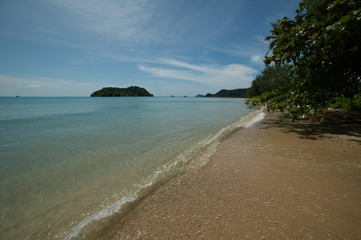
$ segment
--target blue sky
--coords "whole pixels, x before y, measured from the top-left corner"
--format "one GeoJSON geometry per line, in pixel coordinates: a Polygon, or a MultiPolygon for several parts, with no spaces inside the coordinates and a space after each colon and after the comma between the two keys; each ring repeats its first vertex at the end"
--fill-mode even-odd
{"type": "Polygon", "coordinates": [[[88,96],[94,91],[106,86],[127,87],[133,85],[144,87],[156,96],[183,95],[193,96],[197,94],[215,93],[221,89],[247,88],[264,67],[262,60],[268,49],[268,44],[264,39],[271,29],[270,23],[285,16],[293,17],[299,1],[294,0],[72,0],[0,0],[0,96],[88,96]]]}

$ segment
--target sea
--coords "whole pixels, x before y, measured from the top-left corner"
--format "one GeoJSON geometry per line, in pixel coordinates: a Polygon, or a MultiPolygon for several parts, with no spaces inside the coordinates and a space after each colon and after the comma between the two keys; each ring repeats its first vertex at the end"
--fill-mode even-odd
{"type": "Polygon", "coordinates": [[[263,112],[248,109],[243,99],[225,98],[167,97],[133,97],[111,98],[70,97],[57,98],[53,97],[0,97],[0,239],[69,239],[86,238],[99,226],[99,222],[120,212],[126,203],[135,201],[143,189],[152,187],[156,183],[175,175],[206,164],[219,142],[235,131],[249,126],[263,117],[263,112]]]}

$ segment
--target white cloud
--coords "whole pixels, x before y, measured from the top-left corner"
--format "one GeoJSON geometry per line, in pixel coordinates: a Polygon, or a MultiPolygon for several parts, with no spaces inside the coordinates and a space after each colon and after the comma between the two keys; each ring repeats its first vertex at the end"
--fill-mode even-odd
{"type": "Polygon", "coordinates": [[[52,0],[53,3],[61,6],[72,12],[77,16],[80,23],[89,29],[98,33],[116,40],[129,41],[140,41],[149,38],[149,32],[145,27],[146,23],[149,21],[153,14],[154,8],[150,1],[136,0],[125,0],[121,1],[107,0],[97,1],[99,0],[76,1],[72,0],[61,0],[63,1],[52,0]]]}
{"type": "Polygon", "coordinates": [[[263,64],[263,56],[261,55],[255,55],[251,56],[251,61],[254,63],[259,64],[263,64]]]}
{"type": "Polygon", "coordinates": [[[239,12],[243,9],[243,4],[236,1],[227,1],[221,4],[217,1],[211,1],[206,3],[190,1],[143,0],[50,0],[55,5],[62,7],[66,12],[71,14],[74,20],[73,24],[81,29],[85,29],[89,32],[94,32],[106,37],[107,39],[118,40],[124,44],[132,46],[136,43],[140,44],[147,43],[186,44],[184,43],[198,44],[224,35],[239,16],[239,12]],[[213,17],[216,10],[217,18],[213,17]]]}
{"type": "Polygon", "coordinates": [[[235,45],[230,48],[225,49],[219,48],[210,48],[211,50],[224,53],[235,56],[248,59],[253,63],[254,63],[258,65],[263,65],[263,57],[267,51],[267,42],[261,41],[259,37],[255,37],[254,45],[245,47],[246,46],[235,46],[235,45]]]}
{"type": "Polygon", "coordinates": [[[0,92],[0,96],[13,96],[17,95],[26,96],[89,96],[91,92],[95,91],[99,88],[104,84],[97,83],[75,82],[59,79],[39,77],[29,78],[23,78],[5,75],[0,75],[0,83],[1,87],[0,92]]]}
{"type": "Polygon", "coordinates": [[[31,85],[21,86],[18,87],[22,88],[38,88],[44,85],[42,84],[29,84],[31,85]]]}
{"type": "Polygon", "coordinates": [[[249,87],[257,71],[257,70],[241,64],[219,65],[206,65],[204,64],[198,65],[171,59],[160,59],[159,63],[166,66],[159,67],[139,65],[139,69],[145,72],[152,74],[154,77],[166,79],[174,79],[183,80],[206,84],[220,88],[226,88],[230,89],[239,88],[244,88],[249,87]]]}

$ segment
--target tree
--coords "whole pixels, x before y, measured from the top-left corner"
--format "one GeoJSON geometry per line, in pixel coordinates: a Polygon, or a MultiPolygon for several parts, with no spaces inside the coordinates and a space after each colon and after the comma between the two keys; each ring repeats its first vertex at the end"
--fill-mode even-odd
{"type": "Polygon", "coordinates": [[[245,98],[247,94],[248,90],[249,89],[237,89],[229,90],[223,89],[214,94],[208,93],[204,96],[207,97],[217,97],[234,98],[245,98]]]}
{"type": "Polygon", "coordinates": [[[334,98],[342,96],[349,98],[359,96],[361,88],[361,63],[360,59],[361,53],[361,0],[304,0],[300,2],[294,20],[285,17],[272,25],[271,36],[266,38],[270,43],[270,50],[265,57],[264,63],[269,64],[273,63],[277,66],[286,63],[290,64],[289,76],[291,80],[289,85],[249,100],[248,105],[253,106],[264,106],[271,111],[286,111],[295,119],[302,117],[310,117],[317,114],[318,110],[327,108],[332,102],[334,98]]]}
{"type": "Polygon", "coordinates": [[[256,76],[256,77],[252,82],[251,88],[247,91],[247,97],[251,97],[258,96],[265,92],[270,92],[274,90],[284,86],[288,84],[289,82],[288,70],[289,66],[285,64],[281,66],[266,66],[262,73],[256,76]]]}
{"type": "Polygon", "coordinates": [[[132,97],[141,96],[154,96],[145,89],[137,86],[131,86],[127,88],[107,87],[103,88],[100,90],[96,91],[91,94],[91,97],[119,97],[134,96],[132,97]]]}

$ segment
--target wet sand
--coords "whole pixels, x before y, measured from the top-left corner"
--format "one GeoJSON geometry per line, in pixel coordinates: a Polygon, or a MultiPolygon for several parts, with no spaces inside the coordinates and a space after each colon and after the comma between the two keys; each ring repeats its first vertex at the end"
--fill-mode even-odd
{"type": "Polygon", "coordinates": [[[306,121],[294,122],[284,119],[278,114],[270,115],[253,126],[234,133],[219,144],[216,152],[211,158],[207,165],[175,177],[148,192],[136,203],[129,207],[129,211],[123,212],[116,223],[104,229],[97,238],[114,240],[119,239],[361,239],[361,120],[359,116],[346,115],[341,112],[331,112],[322,124],[316,121],[306,121]]]}

